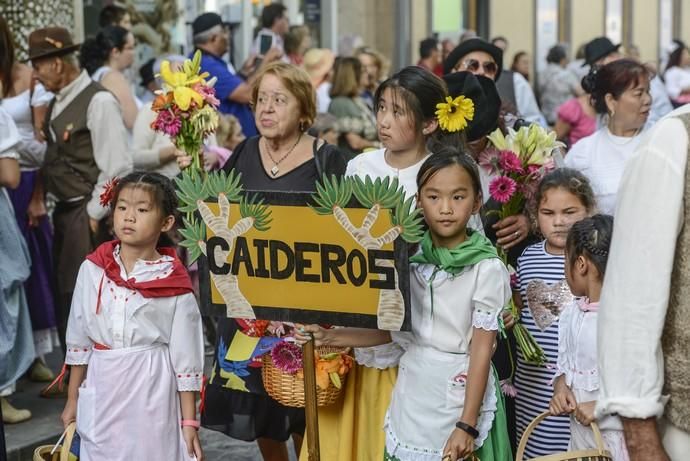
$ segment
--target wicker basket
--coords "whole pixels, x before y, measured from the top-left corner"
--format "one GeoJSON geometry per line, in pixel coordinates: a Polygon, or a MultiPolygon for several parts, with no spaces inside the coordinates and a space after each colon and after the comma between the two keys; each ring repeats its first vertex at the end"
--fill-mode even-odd
{"type": "MultiPolygon", "coordinates": [[[[33,461],[68,461],[70,456],[70,450],[76,430],[76,423],[73,422],[68,425],[63,435],[56,445],[44,445],[36,448],[33,454],[33,461]],[[53,453],[51,456],[51,450],[53,453]]],[[[74,459],[73,454],[71,459],[74,459]]]]}
{"type": "MultiPolygon", "coordinates": [[[[592,422],[591,426],[597,446],[596,449],[579,450],[553,454],[530,459],[529,461],[612,461],[612,457],[609,451],[605,447],[600,431],[596,423],[592,422]]],[[[547,411],[537,416],[528,426],[523,434],[518,447],[516,457],[516,461],[524,461],[524,453],[527,441],[529,437],[538,424],[551,414],[547,411]]]]}
{"type": "MultiPolygon", "coordinates": [[[[283,405],[290,407],[305,407],[305,399],[304,380],[298,376],[285,373],[275,367],[272,360],[270,353],[263,355],[262,376],[265,388],[268,394],[274,399],[283,405]]],[[[347,374],[340,377],[341,381],[341,389],[336,388],[330,380],[328,389],[322,389],[317,386],[317,406],[327,406],[336,402],[340,395],[341,391],[345,385],[347,374]]],[[[330,353],[339,352],[343,352],[347,349],[334,347],[320,346],[315,349],[322,356],[330,353]]]]}

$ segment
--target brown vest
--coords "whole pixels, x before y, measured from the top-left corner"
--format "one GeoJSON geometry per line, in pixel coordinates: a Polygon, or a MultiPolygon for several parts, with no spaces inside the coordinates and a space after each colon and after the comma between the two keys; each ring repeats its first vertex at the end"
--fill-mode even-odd
{"type": "MultiPolygon", "coordinates": [[[[683,204],[684,220],[676,245],[675,257],[671,281],[669,304],[662,339],[665,375],[664,394],[671,395],[665,409],[665,416],[672,424],[686,432],[690,432],[690,173],[690,160],[686,165],[684,196],[683,204]]],[[[678,117],[684,124],[690,135],[690,113],[678,117]]],[[[690,159],[690,143],[688,149],[688,158],[690,159]]]]}
{"type": "Polygon", "coordinates": [[[47,191],[52,193],[61,201],[67,200],[81,196],[90,196],[97,181],[100,170],[96,164],[94,157],[90,131],[87,125],[87,114],[90,101],[96,93],[107,90],[97,83],[93,82],[83,90],[76,97],[58,116],[51,120],[55,99],[50,102],[43,132],[47,138],[47,147],[44,165],[42,169],[43,180],[47,191]]]}

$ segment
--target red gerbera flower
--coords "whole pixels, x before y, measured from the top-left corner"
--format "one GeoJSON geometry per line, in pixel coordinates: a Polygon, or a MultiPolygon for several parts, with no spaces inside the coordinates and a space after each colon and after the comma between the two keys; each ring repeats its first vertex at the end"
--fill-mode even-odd
{"type": "Polygon", "coordinates": [[[501,176],[496,178],[490,183],[489,188],[490,196],[499,203],[506,203],[510,200],[517,189],[517,183],[512,179],[505,176],[501,176]]]}
{"type": "Polygon", "coordinates": [[[271,357],[276,368],[288,374],[295,374],[303,368],[303,357],[301,347],[291,342],[282,341],[274,346],[271,352],[271,357]]]}
{"type": "Polygon", "coordinates": [[[104,207],[108,207],[111,203],[114,197],[116,187],[119,181],[119,178],[115,177],[105,183],[103,191],[100,195],[100,204],[104,207]]]}

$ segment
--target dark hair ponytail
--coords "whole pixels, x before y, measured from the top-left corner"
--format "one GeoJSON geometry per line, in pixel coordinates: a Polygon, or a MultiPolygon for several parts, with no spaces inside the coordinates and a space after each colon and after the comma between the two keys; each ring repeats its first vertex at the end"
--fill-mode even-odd
{"type": "MultiPolygon", "coordinates": [[[[110,205],[114,210],[120,193],[123,189],[128,187],[144,189],[150,193],[156,207],[161,211],[162,215],[167,217],[171,215],[177,218],[178,200],[173,183],[170,179],[163,175],[155,172],[135,171],[125,176],[119,180],[116,187],[110,205]]],[[[174,246],[175,244],[167,234],[162,234],[159,238],[158,246],[174,246]]]]}
{"type": "Polygon", "coordinates": [[[582,220],[574,224],[569,231],[566,243],[566,251],[568,256],[569,264],[573,263],[577,257],[584,256],[594,264],[603,280],[605,272],[612,238],[613,226],[613,217],[609,215],[598,214],[582,220]]]}
{"type": "MultiPolygon", "coordinates": [[[[374,103],[375,111],[378,110],[380,100],[385,90],[390,89],[395,92],[395,96],[403,100],[402,106],[411,113],[414,121],[414,131],[421,134],[424,123],[435,118],[436,104],[444,102],[448,92],[446,83],[440,78],[428,70],[418,66],[409,66],[402,69],[379,85],[374,96],[374,103]]],[[[452,133],[444,132],[439,127],[434,132],[427,135],[427,149],[432,152],[436,152],[444,146],[463,146],[464,144],[461,140],[461,133],[452,133]]]]}
{"type": "Polygon", "coordinates": [[[81,46],[79,57],[80,65],[91,75],[108,61],[110,54],[113,49],[123,50],[127,40],[127,37],[131,32],[119,26],[108,26],[101,30],[95,38],[87,39],[81,46]]]}

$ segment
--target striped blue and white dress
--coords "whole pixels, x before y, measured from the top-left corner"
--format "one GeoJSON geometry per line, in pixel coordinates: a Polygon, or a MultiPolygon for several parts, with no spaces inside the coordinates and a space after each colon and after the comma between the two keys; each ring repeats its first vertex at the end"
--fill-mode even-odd
{"type": "MultiPolygon", "coordinates": [[[[526,363],[518,347],[515,383],[518,393],[516,399],[516,417],[518,442],[529,423],[539,414],[547,410],[553,393],[552,382],[558,357],[558,322],[556,318],[543,332],[537,325],[528,304],[526,294],[528,285],[532,282],[539,283],[540,280],[549,287],[564,280],[564,255],[551,255],[546,251],[545,240],[526,248],[518,260],[517,274],[520,292],[524,308],[521,314],[521,321],[545,352],[547,363],[540,367],[526,363]]],[[[525,452],[526,458],[530,459],[534,457],[567,451],[570,435],[570,425],[568,415],[548,418],[537,427],[530,437],[525,452]]]]}

